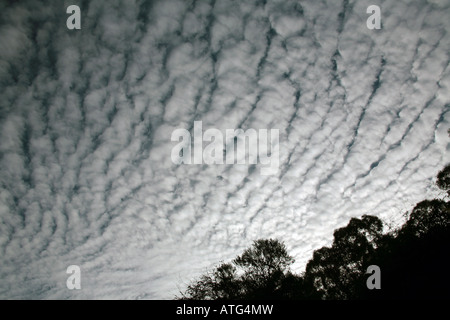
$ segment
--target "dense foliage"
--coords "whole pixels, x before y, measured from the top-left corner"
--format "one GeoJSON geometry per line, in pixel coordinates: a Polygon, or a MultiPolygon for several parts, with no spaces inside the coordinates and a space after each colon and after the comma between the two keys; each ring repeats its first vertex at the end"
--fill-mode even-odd
{"type": "Polygon", "coordinates": [[[334,231],[334,239],[331,247],[324,247],[315,251],[304,272],[299,275],[292,273],[289,266],[295,261],[288,253],[284,244],[276,239],[260,240],[255,241],[252,246],[230,263],[225,263],[191,283],[182,294],[182,299],[351,299],[398,299],[421,298],[450,298],[450,280],[446,273],[450,261],[448,244],[450,239],[450,207],[447,194],[450,195],[450,166],[446,166],[437,176],[437,186],[447,192],[443,199],[425,200],[417,204],[410,213],[405,224],[396,230],[383,233],[383,222],[375,216],[364,215],[360,218],[352,218],[346,226],[334,231]],[[369,265],[378,265],[381,271],[381,289],[369,290],[366,284],[368,276],[366,272],[369,265]]]}

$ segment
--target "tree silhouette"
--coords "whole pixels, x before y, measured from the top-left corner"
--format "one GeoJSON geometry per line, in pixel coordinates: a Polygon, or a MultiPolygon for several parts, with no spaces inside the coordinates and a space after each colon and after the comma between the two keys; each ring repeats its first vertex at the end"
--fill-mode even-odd
{"type": "Polygon", "coordinates": [[[294,297],[291,291],[284,289],[300,279],[289,271],[289,266],[295,261],[287,252],[285,245],[277,239],[262,239],[254,241],[252,248],[245,250],[241,256],[239,256],[230,263],[225,263],[215,268],[215,270],[202,276],[197,280],[188,285],[187,289],[182,295],[182,299],[208,300],[213,299],[219,300],[224,299],[275,299],[289,296],[294,297]]]}
{"type": "Polygon", "coordinates": [[[213,271],[201,276],[198,280],[188,285],[185,293],[182,293],[181,299],[204,300],[228,300],[237,299],[242,297],[242,289],[240,281],[236,274],[236,268],[230,264],[224,263],[219,266],[213,271]]]}
{"type": "Polygon", "coordinates": [[[314,252],[313,259],[308,262],[305,275],[305,281],[311,286],[315,288],[315,294],[314,298],[327,299],[355,299],[365,283],[364,277],[368,264],[369,257],[374,253],[382,236],[382,231],[383,225],[381,220],[374,216],[364,215],[362,219],[352,218],[347,226],[339,229],[334,232],[334,240],[331,248],[324,247],[314,252]]]}
{"type": "Polygon", "coordinates": [[[248,298],[263,298],[267,297],[276,298],[277,293],[280,289],[289,266],[295,261],[287,252],[285,245],[280,241],[273,239],[263,240],[265,239],[255,240],[252,247],[245,250],[243,254],[237,257],[233,262],[244,271],[240,280],[244,288],[244,296],[248,298]]]}
{"type": "Polygon", "coordinates": [[[450,195],[450,165],[448,165],[438,173],[437,177],[437,181],[436,183],[438,187],[445,191],[447,191],[448,195],[450,195]]]}
{"type": "Polygon", "coordinates": [[[382,272],[382,289],[372,291],[364,290],[359,297],[365,298],[386,299],[405,299],[450,298],[450,282],[447,275],[447,270],[450,260],[448,247],[449,241],[449,209],[448,204],[438,203],[434,200],[420,202],[414,209],[405,225],[398,231],[397,235],[385,238],[382,244],[371,258],[373,264],[377,264],[382,272]],[[436,222],[429,218],[437,217],[436,222]]]}
{"type": "Polygon", "coordinates": [[[450,298],[450,281],[447,275],[447,271],[450,260],[449,250],[450,236],[450,207],[448,202],[437,199],[432,200],[424,200],[417,204],[411,212],[405,224],[396,233],[384,236],[380,246],[371,259],[373,263],[379,265],[382,271],[383,284],[382,290],[370,292],[362,292],[361,297],[365,298],[388,299],[411,299],[450,298]]]}
{"type": "MultiPolygon", "coordinates": [[[[450,241],[450,206],[449,201],[438,199],[420,201],[408,215],[407,220],[399,229],[383,234],[383,222],[375,216],[364,215],[360,218],[351,218],[347,225],[334,231],[334,237],[331,247],[324,247],[314,251],[312,259],[308,262],[304,273],[297,275],[291,272],[290,266],[295,260],[288,253],[284,244],[276,239],[262,239],[254,241],[253,245],[230,263],[224,263],[190,284],[182,295],[181,299],[366,299],[450,298],[450,279],[447,275],[447,270],[450,263],[449,245],[450,241]],[[381,271],[381,289],[369,290],[366,283],[368,276],[366,272],[369,265],[377,265],[381,271]]],[[[450,195],[450,164],[438,173],[436,185],[450,195]]]]}

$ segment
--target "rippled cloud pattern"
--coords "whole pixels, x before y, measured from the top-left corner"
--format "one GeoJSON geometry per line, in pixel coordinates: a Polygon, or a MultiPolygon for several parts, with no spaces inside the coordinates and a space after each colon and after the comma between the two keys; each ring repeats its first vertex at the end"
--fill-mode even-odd
{"type": "Polygon", "coordinates": [[[194,277],[223,260],[234,258],[255,239],[272,237],[284,241],[296,261],[293,270],[300,273],[314,250],[330,243],[333,230],[364,214],[376,215],[395,226],[404,220],[403,214],[418,201],[438,193],[433,178],[449,160],[450,94],[450,2],[445,0],[315,1],[173,1],[120,0],[102,1],[29,1],[0,4],[0,299],[170,299],[194,277]],[[171,162],[172,132],[179,127],[192,130],[194,121],[202,121],[203,128],[232,129],[279,129],[279,167],[277,175],[261,176],[259,165],[178,165],[171,162]],[[70,265],[81,266],[81,290],[66,289],[66,268],[70,265]],[[81,30],[68,30],[66,8],[73,3],[81,8],[81,30]],[[375,4],[381,7],[381,30],[368,30],[366,8],[375,4]]]}

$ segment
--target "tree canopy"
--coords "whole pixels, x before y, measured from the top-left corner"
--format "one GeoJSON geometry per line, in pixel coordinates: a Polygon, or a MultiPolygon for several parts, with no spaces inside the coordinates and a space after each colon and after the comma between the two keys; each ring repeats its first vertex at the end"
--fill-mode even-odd
{"type": "Polygon", "coordinates": [[[292,279],[293,275],[289,272],[289,266],[295,261],[287,252],[286,246],[281,242],[275,239],[260,239],[253,242],[253,246],[247,249],[230,263],[223,263],[210,272],[200,277],[200,279],[190,284],[182,295],[182,299],[200,299],[198,300],[211,299],[219,300],[226,299],[248,299],[281,298],[287,279],[292,279]]]}
{"type": "MultiPolygon", "coordinates": [[[[331,247],[324,247],[314,251],[312,259],[307,263],[305,271],[298,275],[289,270],[294,258],[288,254],[286,247],[282,241],[275,239],[261,239],[254,241],[252,247],[247,249],[230,263],[224,263],[192,282],[182,294],[181,299],[323,299],[397,299],[420,298],[450,298],[450,280],[446,273],[450,260],[449,250],[450,230],[450,208],[448,200],[433,199],[419,202],[409,214],[405,223],[398,229],[383,234],[384,222],[375,216],[364,215],[360,218],[352,217],[347,225],[334,231],[334,237],[331,247]],[[381,271],[381,289],[369,289],[366,283],[368,276],[366,272],[371,265],[377,265],[381,271]]],[[[438,173],[436,185],[450,196],[450,164],[438,173]]]]}

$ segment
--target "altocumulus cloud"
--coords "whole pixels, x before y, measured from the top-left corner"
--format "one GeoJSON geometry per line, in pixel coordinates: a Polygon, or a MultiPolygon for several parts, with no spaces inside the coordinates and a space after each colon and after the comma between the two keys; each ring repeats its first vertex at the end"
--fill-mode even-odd
{"type": "Polygon", "coordinates": [[[114,1],[21,1],[1,4],[0,54],[0,297],[26,299],[145,299],[172,298],[187,281],[215,263],[235,257],[256,238],[276,237],[284,241],[297,260],[294,269],[301,272],[313,250],[330,243],[333,229],[345,225],[350,217],[374,214],[395,225],[403,221],[403,214],[417,201],[436,194],[433,177],[449,161],[450,81],[449,59],[450,45],[449,1],[380,1],[382,30],[366,29],[367,9],[374,1],[114,1]],[[204,129],[279,129],[280,168],[276,175],[262,176],[257,165],[174,165],[171,160],[171,134],[177,127],[192,130],[194,121],[202,121],[204,129]],[[81,7],[81,30],[66,29],[66,8],[73,3],[81,7]],[[73,264],[81,266],[81,290],[66,289],[66,267],[73,264]]]}

